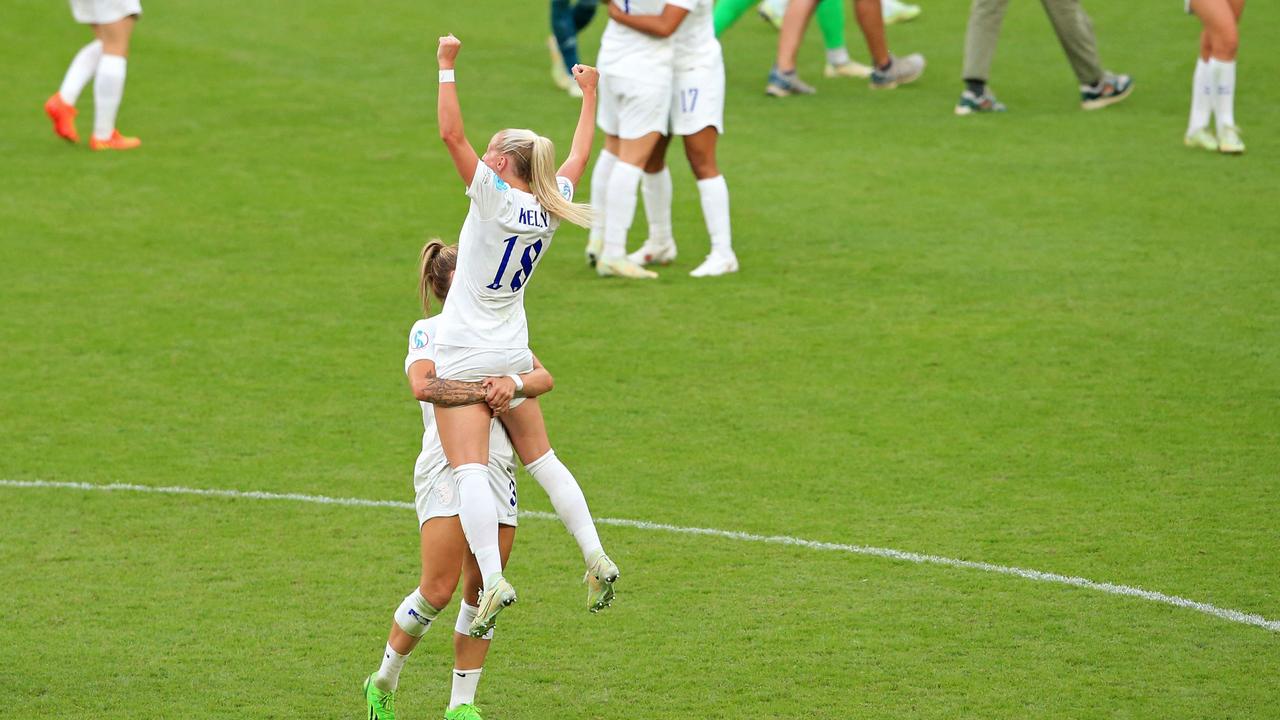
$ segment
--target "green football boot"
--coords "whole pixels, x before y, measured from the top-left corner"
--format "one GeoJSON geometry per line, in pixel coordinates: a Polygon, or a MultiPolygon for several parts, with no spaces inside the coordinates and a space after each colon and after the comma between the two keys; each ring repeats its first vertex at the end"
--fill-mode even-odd
{"type": "Polygon", "coordinates": [[[1206,128],[1200,128],[1184,136],[1184,144],[1188,147],[1207,150],[1215,152],[1219,150],[1219,145],[1217,137],[1206,128]]]}
{"type": "Polygon", "coordinates": [[[476,616],[468,628],[469,635],[474,638],[482,638],[496,625],[496,617],[502,610],[516,602],[517,598],[514,588],[501,576],[496,574],[486,581],[486,588],[480,597],[476,616]]]}
{"type": "Polygon", "coordinates": [[[479,708],[473,704],[468,703],[460,705],[452,710],[447,711],[444,717],[447,720],[484,720],[479,708]]]}
{"type": "Polygon", "coordinates": [[[394,703],[394,692],[385,692],[376,687],[373,682],[373,678],[371,674],[364,682],[363,688],[368,710],[367,720],[395,720],[394,703]]]}
{"type": "Polygon", "coordinates": [[[584,577],[584,581],[588,586],[587,604],[589,612],[596,613],[610,606],[615,596],[614,585],[619,576],[619,569],[605,553],[601,552],[592,563],[584,577]]]}

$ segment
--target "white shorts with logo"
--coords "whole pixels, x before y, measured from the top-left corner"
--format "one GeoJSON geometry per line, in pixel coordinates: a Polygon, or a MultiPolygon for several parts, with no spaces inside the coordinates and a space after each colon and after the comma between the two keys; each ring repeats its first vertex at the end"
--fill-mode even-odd
{"type": "Polygon", "coordinates": [[[71,9],[75,21],[82,24],[109,24],[133,15],[140,15],[142,11],[140,0],[70,0],[71,9]]]}
{"type": "MultiPolygon", "coordinates": [[[[452,469],[447,462],[437,458],[434,462],[420,458],[414,472],[415,505],[420,526],[431,518],[457,516],[460,509],[460,500],[457,482],[452,469]]],[[[488,466],[491,490],[499,525],[517,526],[518,507],[515,477],[499,464],[491,462],[488,466]]]]}
{"type": "Polygon", "coordinates": [[[489,377],[502,376],[514,373],[523,374],[533,371],[532,352],[527,348],[474,348],[439,344],[434,347],[437,376],[442,379],[469,382],[477,382],[489,377]]]}
{"type": "Polygon", "coordinates": [[[677,71],[673,82],[670,115],[670,134],[681,136],[692,135],[707,127],[715,127],[722,135],[724,131],[723,121],[725,96],[725,75],[723,62],[716,66],[677,71]]]}
{"type": "Polygon", "coordinates": [[[636,139],[653,132],[667,134],[672,95],[670,83],[659,80],[651,82],[602,74],[599,81],[597,123],[604,133],[628,140],[636,139]]]}

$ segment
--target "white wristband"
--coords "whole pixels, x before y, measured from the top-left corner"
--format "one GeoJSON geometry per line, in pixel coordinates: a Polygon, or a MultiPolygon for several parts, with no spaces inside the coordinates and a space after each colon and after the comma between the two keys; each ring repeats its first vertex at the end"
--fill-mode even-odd
{"type": "Polygon", "coordinates": [[[519,374],[514,373],[507,376],[512,379],[515,384],[515,391],[517,395],[523,393],[524,388],[524,384],[519,374]]]}
{"type": "Polygon", "coordinates": [[[453,69],[444,69],[439,71],[439,83],[451,83],[455,82],[455,73],[453,69]]]}

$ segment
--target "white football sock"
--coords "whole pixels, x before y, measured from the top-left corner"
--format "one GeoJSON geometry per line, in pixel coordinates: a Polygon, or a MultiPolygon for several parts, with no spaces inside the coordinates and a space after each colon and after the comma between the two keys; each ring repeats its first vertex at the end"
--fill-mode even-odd
{"type": "Polygon", "coordinates": [[[1198,57],[1193,79],[1191,111],[1187,133],[1188,135],[1197,130],[1207,127],[1211,120],[1213,105],[1213,85],[1210,75],[1208,61],[1198,57]]]}
{"type": "Polygon", "coordinates": [[[1209,70],[1214,90],[1213,103],[1213,110],[1218,128],[1235,125],[1234,114],[1234,98],[1236,79],[1236,62],[1219,60],[1215,58],[1211,58],[1208,63],[1209,70]]]}
{"type": "Polygon", "coordinates": [[[64,102],[70,105],[75,105],[83,89],[94,76],[102,53],[103,46],[101,40],[94,40],[85,46],[76,54],[68,68],[60,87],[59,92],[64,102]]]}
{"type": "Polygon", "coordinates": [[[126,58],[117,55],[103,54],[97,65],[94,83],[95,114],[93,136],[102,141],[111,137],[116,127],[116,117],[124,91],[127,64],[126,58]]]}
{"type": "Polygon", "coordinates": [[[604,248],[601,256],[607,259],[618,259],[626,256],[626,247],[627,235],[634,218],[638,186],[643,172],[642,168],[619,161],[615,165],[610,175],[606,195],[604,248]]]}
{"type": "MultiPolygon", "coordinates": [[[[463,602],[461,604],[455,625],[455,632],[460,635],[470,637],[469,632],[470,626],[478,614],[478,607],[463,602]]],[[[493,640],[496,627],[492,627],[479,639],[486,640],[493,640]]]]}
{"type": "Polygon", "coordinates": [[[447,710],[451,711],[460,705],[473,703],[482,671],[482,668],[467,670],[461,670],[454,668],[450,702],[447,710]]]}
{"type": "Polygon", "coordinates": [[[502,571],[498,542],[498,524],[489,483],[488,467],[477,463],[463,464],[453,470],[457,481],[460,502],[459,519],[472,552],[476,558],[483,579],[486,584],[493,575],[500,575],[502,571]]]}
{"type": "Polygon", "coordinates": [[[590,200],[594,211],[590,235],[592,239],[603,239],[604,235],[607,190],[610,175],[618,160],[617,156],[606,150],[602,150],[598,156],[592,171],[590,190],[590,200]]]}
{"type": "Polygon", "coordinates": [[[827,49],[826,52],[827,63],[833,66],[840,66],[852,62],[846,46],[835,49],[827,49]]]}
{"type": "Polygon", "coordinates": [[[700,196],[704,218],[711,243],[711,252],[732,253],[731,230],[729,208],[729,197],[727,185],[723,175],[712,178],[699,180],[697,186],[700,196]]]}
{"type": "Polygon", "coordinates": [[[646,218],[648,223],[648,238],[657,241],[672,241],[672,181],[669,167],[665,167],[656,173],[644,173],[641,184],[644,201],[646,218]]]}
{"type": "Polygon", "coordinates": [[[398,686],[398,677],[409,655],[408,654],[400,655],[388,644],[384,651],[384,657],[380,668],[373,678],[373,684],[384,692],[394,692],[398,686]]]}
{"type": "Polygon", "coordinates": [[[551,450],[527,466],[527,470],[547,493],[557,514],[579,545],[586,563],[590,564],[603,549],[584,496],[578,483],[570,471],[551,450]]]}

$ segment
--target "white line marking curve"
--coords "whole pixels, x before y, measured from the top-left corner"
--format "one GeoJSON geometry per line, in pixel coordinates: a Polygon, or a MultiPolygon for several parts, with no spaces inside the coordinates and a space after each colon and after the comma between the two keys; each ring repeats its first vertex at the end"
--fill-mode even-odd
{"type": "MultiPolygon", "coordinates": [[[[786,536],[769,536],[709,528],[687,527],[629,519],[596,518],[597,524],[690,535],[695,535],[750,542],[803,547],[809,549],[857,554],[909,562],[983,571],[1020,577],[1029,580],[1073,586],[1120,596],[1126,596],[1192,610],[1236,623],[1258,627],[1273,632],[1280,632],[1280,620],[1269,620],[1262,616],[1140,588],[1027,569],[884,548],[816,541],[786,536]]],[[[122,483],[102,484],[71,482],[0,480],[0,487],[23,488],[49,488],[189,495],[243,499],[290,501],[319,504],[380,508],[415,509],[410,502],[353,498],[341,498],[306,494],[182,487],[178,486],[152,486],[122,483]]],[[[547,520],[559,519],[551,512],[521,510],[521,516],[547,520]]]]}

